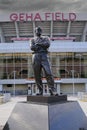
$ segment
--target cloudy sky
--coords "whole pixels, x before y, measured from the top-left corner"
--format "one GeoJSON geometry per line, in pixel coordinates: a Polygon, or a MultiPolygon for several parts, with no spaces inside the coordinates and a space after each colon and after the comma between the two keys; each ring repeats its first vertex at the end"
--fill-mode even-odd
{"type": "Polygon", "coordinates": [[[87,0],[0,0],[0,11],[41,11],[39,10],[44,11],[55,11],[70,12],[74,12],[87,13],[87,0]]]}

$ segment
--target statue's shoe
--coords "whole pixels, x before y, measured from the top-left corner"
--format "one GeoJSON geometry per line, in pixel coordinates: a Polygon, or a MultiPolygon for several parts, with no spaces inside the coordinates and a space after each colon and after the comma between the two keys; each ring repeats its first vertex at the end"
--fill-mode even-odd
{"type": "Polygon", "coordinates": [[[53,89],[49,89],[50,95],[53,96],[58,96],[59,94],[57,92],[53,91],[51,90],[53,89]]]}
{"type": "Polygon", "coordinates": [[[39,96],[37,95],[43,95],[43,91],[40,92],[35,95],[39,96]]]}

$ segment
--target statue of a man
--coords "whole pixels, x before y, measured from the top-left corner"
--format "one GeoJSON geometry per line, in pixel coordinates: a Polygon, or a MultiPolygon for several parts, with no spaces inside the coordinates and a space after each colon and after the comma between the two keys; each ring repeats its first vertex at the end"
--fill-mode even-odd
{"type": "Polygon", "coordinates": [[[33,52],[32,55],[33,53],[32,57],[32,61],[33,67],[35,78],[36,83],[39,89],[39,95],[42,95],[43,93],[43,86],[41,77],[42,67],[45,73],[46,78],[49,89],[50,94],[53,95],[58,95],[56,92],[54,85],[54,80],[50,67],[47,54],[48,53],[48,49],[50,46],[50,42],[49,37],[45,36],[42,36],[42,31],[41,27],[37,27],[35,28],[35,32],[36,36],[35,37],[31,39],[30,43],[30,47],[33,52]]]}

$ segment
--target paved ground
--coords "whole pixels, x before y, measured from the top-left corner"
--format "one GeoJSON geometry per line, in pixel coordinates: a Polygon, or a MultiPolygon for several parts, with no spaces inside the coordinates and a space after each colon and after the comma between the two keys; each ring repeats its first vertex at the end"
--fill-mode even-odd
{"type": "Polygon", "coordinates": [[[0,130],[2,130],[3,125],[4,126],[8,119],[11,113],[17,102],[22,101],[26,101],[26,97],[22,96],[23,97],[20,96],[18,97],[12,97],[10,101],[6,103],[2,104],[0,104],[0,130]]]}
{"type": "Polygon", "coordinates": [[[86,116],[87,116],[87,101],[82,101],[79,99],[77,98],[79,97],[74,96],[76,97],[70,96],[68,96],[68,100],[71,100],[78,101],[78,102],[80,105],[82,109],[86,116]]]}
{"type": "MultiPolygon", "coordinates": [[[[8,119],[11,113],[17,102],[22,101],[26,101],[26,97],[24,96],[18,96],[16,97],[12,97],[10,101],[6,103],[2,104],[0,104],[0,130],[2,130],[3,125],[4,126],[8,119]]],[[[87,102],[82,101],[80,100],[76,97],[72,96],[68,96],[68,100],[71,100],[78,101],[78,102],[80,105],[86,116],[87,116],[87,102]]]]}

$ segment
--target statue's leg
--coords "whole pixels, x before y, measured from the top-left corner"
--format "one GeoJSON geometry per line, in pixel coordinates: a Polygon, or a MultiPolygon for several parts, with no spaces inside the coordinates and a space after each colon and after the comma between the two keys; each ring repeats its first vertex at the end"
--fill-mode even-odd
{"type": "Polygon", "coordinates": [[[52,72],[50,66],[49,62],[47,58],[47,56],[44,56],[42,64],[46,77],[48,86],[49,87],[49,91],[51,95],[58,95],[56,91],[56,88],[54,86],[54,80],[52,72]],[[45,58],[45,59],[44,60],[44,58],[45,58]]]}
{"type": "Polygon", "coordinates": [[[42,70],[40,61],[39,56],[38,54],[35,54],[33,58],[34,58],[32,64],[33,62],[33,67],[35,79],[37,86],[41,95],[43,94],[43,87],[41,77],[41,68],[42,70]]]}

